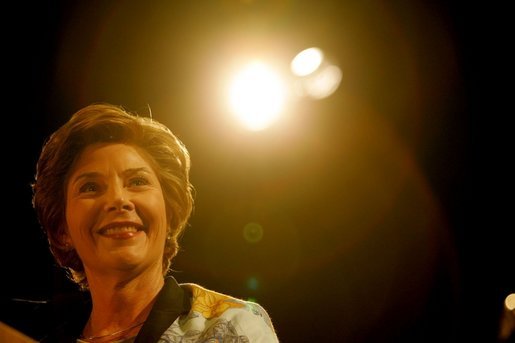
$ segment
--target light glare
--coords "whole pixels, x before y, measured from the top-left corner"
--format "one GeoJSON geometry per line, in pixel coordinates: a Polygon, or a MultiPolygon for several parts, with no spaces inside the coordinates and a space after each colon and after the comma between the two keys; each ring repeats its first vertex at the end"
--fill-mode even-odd
{"type": "Polygon", "coordinates": [[[305,85],[306,91],[311,97],[319,99],[325,98],[334,93],[340,84],[342,77],[342,73],[339,67],[333,65],[329,65],[322,70],[313,77],[305,81],[305,85]]]}
{"type": "Polygon", "coordinates": [[[323,60],[323,55],[322,51],[318,48],[313,47],[304,50],[297,54],[294,58],[291,63],[291,69],[294,74],[298,76],[305,76],[310,74],[317,70],[320,66],[323,60]]]}
{"type": "Polygon", "coordinates": [[[510,310],[510,311],[515,309],[515,293],[510,293],[505,299],[505,305],[508,310],[510,310]]]}
{"type": "Polygon", "coordinates": [[[278,119],[279,114],[284,104],[285,98],[285,86],[276,73],[260,62],[255,62],[249,65],[236,76],[229,91],[230,103],[235,114],[245,127],[254,131],[265,129],[278,119]]]}

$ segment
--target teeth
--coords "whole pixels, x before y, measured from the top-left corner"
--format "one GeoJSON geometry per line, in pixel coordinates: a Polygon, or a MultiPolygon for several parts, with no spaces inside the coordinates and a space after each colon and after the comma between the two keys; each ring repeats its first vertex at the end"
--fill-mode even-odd
{"type": "Polygon", "coordinates": [[[121,233],[129,232],[133,232],[134,233],[138,231],[134,226],[124,226],[120,227],[112,227],[107,229],[103,231],[103,234],[107,235],[121,233]]]}

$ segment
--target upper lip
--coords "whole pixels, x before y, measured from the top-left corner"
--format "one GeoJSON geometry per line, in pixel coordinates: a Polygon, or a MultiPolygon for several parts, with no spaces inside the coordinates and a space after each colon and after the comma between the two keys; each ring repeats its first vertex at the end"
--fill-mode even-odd
{"type": "Polygon", "coordinates": [[[101,234],[103,233],[107,230],[111,228],[120,227],[134,227],[139,231],[145,230],[145,227],[141,224],[135,222],[129,221],[116,221],[118,222],[113,222],[106,225],[100,228],[100,229],[96,232],[101,234]]]}

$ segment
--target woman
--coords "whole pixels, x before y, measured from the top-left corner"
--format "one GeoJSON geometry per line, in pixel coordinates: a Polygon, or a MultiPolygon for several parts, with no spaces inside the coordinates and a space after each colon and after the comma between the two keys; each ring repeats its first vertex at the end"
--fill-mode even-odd
{"type": "Polygon", "coordinates": [[[187,149],[168,128],[152,119],[138,116],[112,104],[93,104],[78,111],[65,124],[52,134],[43,147],[38,163],[33,188],[33,204],[42,227],[47,235],[51,251],[59,265],[67,269],[72,280],[77,283],[87,296],[78,306],[77,315],[70,315],[43,341],[50,342],[192,342],[203,341],[260,342],[278,342],[276,334],[266,311],[256,303],[244,301],[191,284],[178,284],[173,277],[167,275],[171,261],[178,251],[178,238],[185,228],[193,207],[192,187],[189,180],[190,161],[187,149]]]}

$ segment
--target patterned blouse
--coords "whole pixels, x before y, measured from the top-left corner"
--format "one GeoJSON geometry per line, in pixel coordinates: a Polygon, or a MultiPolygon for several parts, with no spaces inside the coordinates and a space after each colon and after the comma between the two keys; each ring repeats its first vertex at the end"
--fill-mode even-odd
{"type": "Polygon", "coordinates": [[[263,308],[256,303],[245,301],[206,289],[196,284],[181,284],[192,295],[191,302],[191,310],[186,314],[179,317],[162,335],[159,342],[232,342],[237,343],[242,342],[279,342],[269,316],[263,308]]]}

